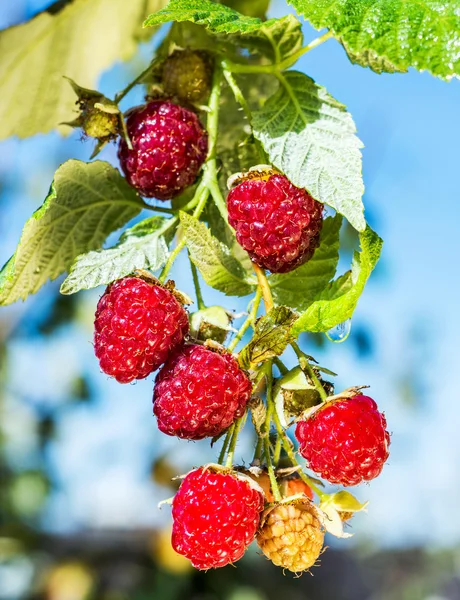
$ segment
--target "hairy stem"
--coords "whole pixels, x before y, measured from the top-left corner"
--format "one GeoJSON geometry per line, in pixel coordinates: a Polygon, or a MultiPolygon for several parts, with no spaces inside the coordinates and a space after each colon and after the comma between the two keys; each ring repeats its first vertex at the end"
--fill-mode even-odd
{"type": "Polygon", "coordinates": [[[264,371],[267,382],[267,390],[266,394],[267,410],[266,418],[263,431],[264,435],[263,441],[264,455],[267,466],[271,486],[274,497],[276,501],[281,501],[281,495],[276,478],[270,450],[270,443],[269,439],[270,429],[274,406],[272,394],[273,388],[272,361],[268,361],[264,367],[264,371]]]}
{"type": "Polygon", "coordinates": [[[209,109],[207,123],[207,129],[209,137],[209,148],[206,168],[208,173],[208,186],[214,201],[225,222],[228,222],[228,217],[226,203],[221,192],[218,182],[217,161],[217,143],[218,127],[219,107],[221,92],[221,87],[223,76],[222,70],[220,66],[216,66],[213,75],[212,89],[209,101],[208,108],[209,109]]]}
{"type": "Polygon", "coordinates": [[[292,465],[300,467],[298,473],[301,479],[321,498],[325,495],[324,493],[315,483],[303,470],[301,465],[297,461],[295,454],[291,446],[291,443],[282,427],[281,423],[275,410],[274,415],[274,420],[277,431],[278,437],[292,465]]]}
{"type": "Polygon", "coordinates": [[[287,367],[284,364],[279,357],[274,357],[273,360],[275,365],[276,365],[280,372],[282,376],[286,375],[289,371],[287,367]]]}
{"type": "Polygon", "coordinates": [[[251,311],[249,315],[230,344],[229,343],[228,349],[231,353],[234,350],[246,332],[249,327],[254,324],[257,314],[262,296],[262,290],[260,286],[258,286],[251,311]]]}
{"type": "Polygon", "coordinates": [[[218,460],[218,464],[223,464],[228,447],[232,438],[233,432],[234,431],[235,423],[233,423],[229,428],[227,431],[226,437],[225,437],[218,460]]]}
{"type": "Polygon", "coordinates": [[[234,455],[239,434],[243,424],[246,418],[247,412],[235,422],[233,428],[232,436],[226,462],[226,467],[231,468],[233,465],[234,455]]]}
{"type": "Polygon", "coordinates": [[[191,269],[195,290],[197,302],[198,310],[202,310],[206,308],[203,298],[201,288],[199,281],[199,277],[197,269],[195,265],[192,261],[189,254],[190,267],[191,269]]]}
{"type": "Polygon", "coordinates": [[[273,299],[269,283],[264,270],[257,265],[253,262],[253,268],[255,272],[260,286],[262,291],[262,296],[264,301],[266,312],[269,312],[274,306],[273,299]]]}
{"type": "MultiPolygon", "coordinates": [[[[235,99],[237,103],[239,103],[244,113],[250,125],[252,121],[252,113],[248,103],[245,98],[232,73],[228,70],[224,70],[224,76],[229,86],[233,93],[235,99]]],[[[263,162],[267,162],[267,156],[263,147],[260,141],[254,138],[255,144],[262,161],[263,162]]]]}
{"type": "Polygon", "coordinates": [[[138,84],[142,83],[143,79],[150,73],[152,69],[153,63],[150,63],[147,68],[142,71],[136,78],[121,91],[115,96],[115,101],[117,104],[138,84]]]}
{"type": "MultiPolygon", "coordinates": [[[[204,209],[209,196],[209,191],[207,188],[203,178],[195,193],[195,197],[199,199],[195,210],[193,214],[194,218],[199,218],[199,217],[204,209]]],[[[177,257],[185,246],[186,242],[185,237],[182,237],[173,251],[170,255],[159,277],[159,281],[163,283],[165,280],[171,268],[177,257]]]]}

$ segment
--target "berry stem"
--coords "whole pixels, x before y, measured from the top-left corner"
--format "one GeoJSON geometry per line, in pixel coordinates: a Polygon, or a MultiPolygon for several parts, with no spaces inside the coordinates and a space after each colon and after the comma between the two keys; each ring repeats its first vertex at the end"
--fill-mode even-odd
{"type": "Polygon", "coordinates": [[[279,440],[281,440],[281,443],[292,465],[300,467],[298,473],[300,477],[318,496],[321,499],[325,494],[303,470],[301,465],[297,461],[295,454],[291,446],[291,442],[284,431],[276,411],[274,413],[274,420],[279,440]]]}
{"type": "Polygon", "coordinates": [[[269,437],[272,417],[274,410],[274,406],[272,394],[273,386],[272,361],[267,361],[267,362],[263,371],[266,377],[267,385],[266,397],[267,407],[267,412],[264,427],[264,432],[263,443],[265,460],[266,462],[272,490],[275,500],[280,502],[281,498],[281,495],[276,478],[270,450],[270,442],[269,437]]]}
{"type": "Polygon", "coordinates": [[[273,360],[275,365],[276,365],[280,372],[282,376],[286,375],[289,371],[287,367],[284,364],[279,357],[274,357],[273,360]]]}
{"type": "Polygon", "coordinates": [[[253,465],[256,461],[260,461],[261,455],[262,455],[263,443],[263,438],[259,436],[258,435],[256,445],[253,458],[253,465]]]}
{"type": "Polygon", "coordinates": [[[273,461],[276,466],[279,464],[281,451],[282,443],[280,436],[278,435],[276,439],[275,449],[274,450],[273,461]]]}
{"type": "Polygon", "coordinates": [[[227,349],[231,352],[234,350],[244,335],[249,327],[254,324],[262,297],[262,288],[258,285],[256,292],[253,302],[253,306],[249,315],[237,333],[235,337],[229,345],[227,349]]]}
{"type": "Polygon", "coordinates": [[[310,364],[308,358],[298,345],[297,342],[292,342],[291,346],[294,350],[299,360],[299,364],[301,368],[305,373],[308,378],[312,381],[316,388],[322,400],[322,401],[326,401],[328,396],[321,383],[310,364]]]}
{"type": "Polygon", "coordinates": [[[235,425],[235,423],[233,423],[229,428],[227,431],[219,456],[218,460],[218,464],[223,464],[226,453],[232,437],[235,425]]]}
{"type": "Polygon", "coordinates": [[[225,466],[231,468],[233,464],[234,455],[239,434],[242,427],[245,422],[247,414],[246,410],[245,414],[236,421],[233,426],[232,436],[225,466]]]}
{"type": "Polygon", "coordinates": [[[116,94],[114,102],[118,104],[136,85],[140,84],[145,77],[150,73],[152,69],[153,63],[151,62],[146,69],[145,69],[130,83],[122,90],[116,94]]]}
{"type": "MultiPolygon", "coordinates": [[[[252,121],[252,113],[248,103],[247,102],[231,71],[224,69],[223,73],[226,80],[229,86],[233,93],[235,99],[240,105],[250,125],[251,125],[252,121]]],[[[262,162],[267,162],[267,156],[263,147],[260,141],[254,138],[257,149],[261,158],[262,162]]]]}
{"type": "Polygon", "coordinates": [[[274,307],[274,303],[269,283],[264,270],[263,270],[257,265],[253,261],[253,268],[255,272],[261,289],[266,311],[267,313],[274,307]]]}
{"type": "MultiPolygon", "coordinates": [[[[209,196],[209,188],[208,190],[205,180],[204,176],[196,190],[194,199],[199,198],[198,203],[192,217],[198,218],[204,209],[209,196]]],[[[185,237],[182,238],[170,255],[164,267],[159,276],[159,281],[163,284],[174,262],[181,251],[185,247],[186,241],[185,237]]]]}
{"type": "Polygon", "coordinates": [[[276,74],[293,66],[301,56],[313,49],[332,37],[333,37],[333,33],[329,31],[324,34],[316,38],[311,42],[286,59],[267,65],[259,65],[237,64],[227,60],[222,61],[222,65],[224,68],[232,73],[244,73],[248,74],[253,73],[257,73],[276,74]]]}
{"type": "Polygon", "coordinates": [[[189,252],[189,259],[195,290],[196,295],[198,310],[202,310],[206,308],[203,297],[199,281],[199,277],[197,269],[195,265],[192,261],[189,252]]]}
{"type": "Polygon", "coordinates": [[[207,183],[213,199],[221,215],[226,223],[228,222],[228,214],[225,200],[222,194],[218,183],[217,162],[217,142],[219,115],[219,107],[223,74],[219,65],[214,70],[212,83],[212,87],[208,105],[207,129],[209,137],[209,148],[208,157],[206,165],[207,176],[207,183]]]}

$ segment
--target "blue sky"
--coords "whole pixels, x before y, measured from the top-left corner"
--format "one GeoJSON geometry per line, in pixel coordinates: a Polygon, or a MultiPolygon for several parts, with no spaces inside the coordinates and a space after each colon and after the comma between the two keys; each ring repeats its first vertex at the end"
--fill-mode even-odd
{"type": "MultiPolygon", "coordinates": [[[[460,238],[457,232],[460,213],[458,187],[460,82],[444,83],[425,73],[410,72],[404,75],[380,75],[351,64],[337,41],[330,40],[301,59],[298,66],[349,108],[364,144],[363,163],[368,219],[385,241],[381,266],[360,301],[351,334],[358,323],[371,328],[376,353],[368,360],[358,357],[351,340],[342,344],[329,343],[314,355],[339,374],[338,388],[358,384],[371,384],[370,393],[385,412],[392,435],[391,458],[380,479],[356,491],[361,498],[370,500],[369,513],[355,518],[353,543],[377,545],[454,544],[460,536],[460,520],[454,518],[460,486],[460,443],[455,375],[460,365],[458,313],[460,238]],[[418,394],[415,406],[403,402],[400,383],[415,374],[418,394]]],[[[12,457],[21,465],[28,463],[34,446],[34,431],[14,433],[20,415],[26,424],[36,406],[59,403],[66,397],[70,375],[87,371],[97,391],[96,405],[83,405],[65,412],[59,436],[49,452],[60,491],[51,500],[45,525],[60,530],[90,525],[129,526],[155,523],[168,517],[168,509],[157,511],[156,504],[168,491],[153,488],[147,476],[151,457],[171,451],[180,471],[214,457],[205,444],[182,443],[158,434],[151,412],[152,380],[125,387],[100,375],[91,348],[91,314],[101,290],[82,294],[78,327],[64,330],[49,340],[21,337],[11,341],[12,368],[4,426],[10,432],[12,457]]],[[[0,262],[4,263],[14,250],[25,219],[42,203],[56,168],[69,157],[88,159],[92,148],[80,142],[77,133],[64,140],[53,134],[22,141],[10,140],[0,143],[0,174],[4,185],[0,199],[0,262]]],[[[10,321],[26,311],[45,310],[57,285],[49,285],[36,297],[19,306],[0,310],[0,320],[10,321]]],[[[0,26],[12,23],[50,2],[21,1],[0,10],[0,26]]],[[[128,81],[128,68],[119,65],[101,80],[101,90],[109,94],[128,81]]],[[[183,260],[179,262],[173,276],[189,294],[193,287],[183,260]]],[[[226,298],[225,306],[236,309],[245,308],[245,302],[226,298]]],[[[115,161],[115,151],[110,147],[100,158],[115,161]]],[[[250,456],[243,440],[236,457],[250,456]]],[[[212,304],[222,299],[213,291],[207,297],[212,304]]],[[[307,41],[317,35],[308,27],[304,27],[307,41]]],[[[280,2],[275,13],[284,14],[288,9],[280,2]]]]}

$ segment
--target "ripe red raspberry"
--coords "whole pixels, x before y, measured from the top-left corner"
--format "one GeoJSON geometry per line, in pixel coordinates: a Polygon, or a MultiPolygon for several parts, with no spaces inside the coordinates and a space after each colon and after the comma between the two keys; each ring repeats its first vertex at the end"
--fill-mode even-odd
{"type": "Polygon", "coordinates": [[[173,525],[172,538],[172,545],[175,551],[189,559],[195,568],[203,570],[222,567],[241,558],[249,544],[254,540],[264,505],[263,493],[251,486],[249,482],[230,473],[214,472],[209,468],[200,468],[193,471],[186,476],[174,498],[172,506],[173,525]]]}
{"type": "Polygon", "coordinates": [[[165,100],[157,100],[132,109],[127,119],[127,129],[133,148],[129,149],[125,140],[121,137],[118,154],[122,169],[128,182],[144,196],[165,200],[175,197],[194,182],[207,154],[208,138],[196,114],[192,111],[165,100]]]}
{"type": "Polygon", "coordinates": [[[189,345],[181,348],[171,357],[158,374],[154,389],[154,413],[157,417],[159,429],[166,434],[182,438],[197,440],[206,437],[214,437],[229,427],[236,419],[242,415],[251,396],[252,387],[248,377],[240,368],[232,355],[227,353],[221,354],[199,345],[189,345]]]}
{"type": "Polygon", "coordinates": [[[182,343],[189,328],[187,313],[183,307],[169,290],[136,277],[129,276],[110,284],[99,301],[95,317],[95,353],[100,362],[101,369],[121,383],[127,383],[135,379],[145,378],[165,362],[170,352],[182,343]]]}
{"type": "Polygon", "coordinates": [[[390,438],[386,426],[386,420],[383,414],[379,412],[375,400],[363,395],[357,395],[349,399],[339,400],[326,405],[315,413],[308,420],[298,422],[295,434],[299,442],[299,452],[308,462],[311,469],[330,482],[349,486],[373,479],[379,475],[389,455],[390,438]]]}
{"type": "Polygon", "coordinates": [[[229,192],[227,199],[229,223],[235,229],[238,242],[249,254],[253,261],[261,267],[275,273],[288,272],[307,262],[313,255],[318,245],[323,221],[322,216],[322,205],[311,197],[306,190],[295,187],[283,174],[271,174],[265,178],[249,173],[247,179],[240,183],[229,192]]]}

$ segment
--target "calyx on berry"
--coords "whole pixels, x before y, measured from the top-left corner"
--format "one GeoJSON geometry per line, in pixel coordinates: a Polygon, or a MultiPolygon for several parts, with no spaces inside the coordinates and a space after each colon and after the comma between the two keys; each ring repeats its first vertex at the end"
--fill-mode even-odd
{"type": "Polygon", "coordinates": [[[74,121],[65,123],[70,126],[81,128],[86,136],[95,138],[99,141],[101,146],[107,142],[116,138],[119,134],[121,130],[121,122],[122,116],[116,103],[97,91],[81,87],[69,78],[67,78],[78,98],[76,102],[80,110],[80,114],[74,121]]]}
{"type": "Polygon", "coordinates": [[[275,405],[281,420],[284,427],[289,426],[286,417],[297,416],[301,415],[307,409],[320,403],[321,399],[319,392],[313,382],[309,381],[305,373],[298,365],[276,382],[273,392],[275,405]]]}

